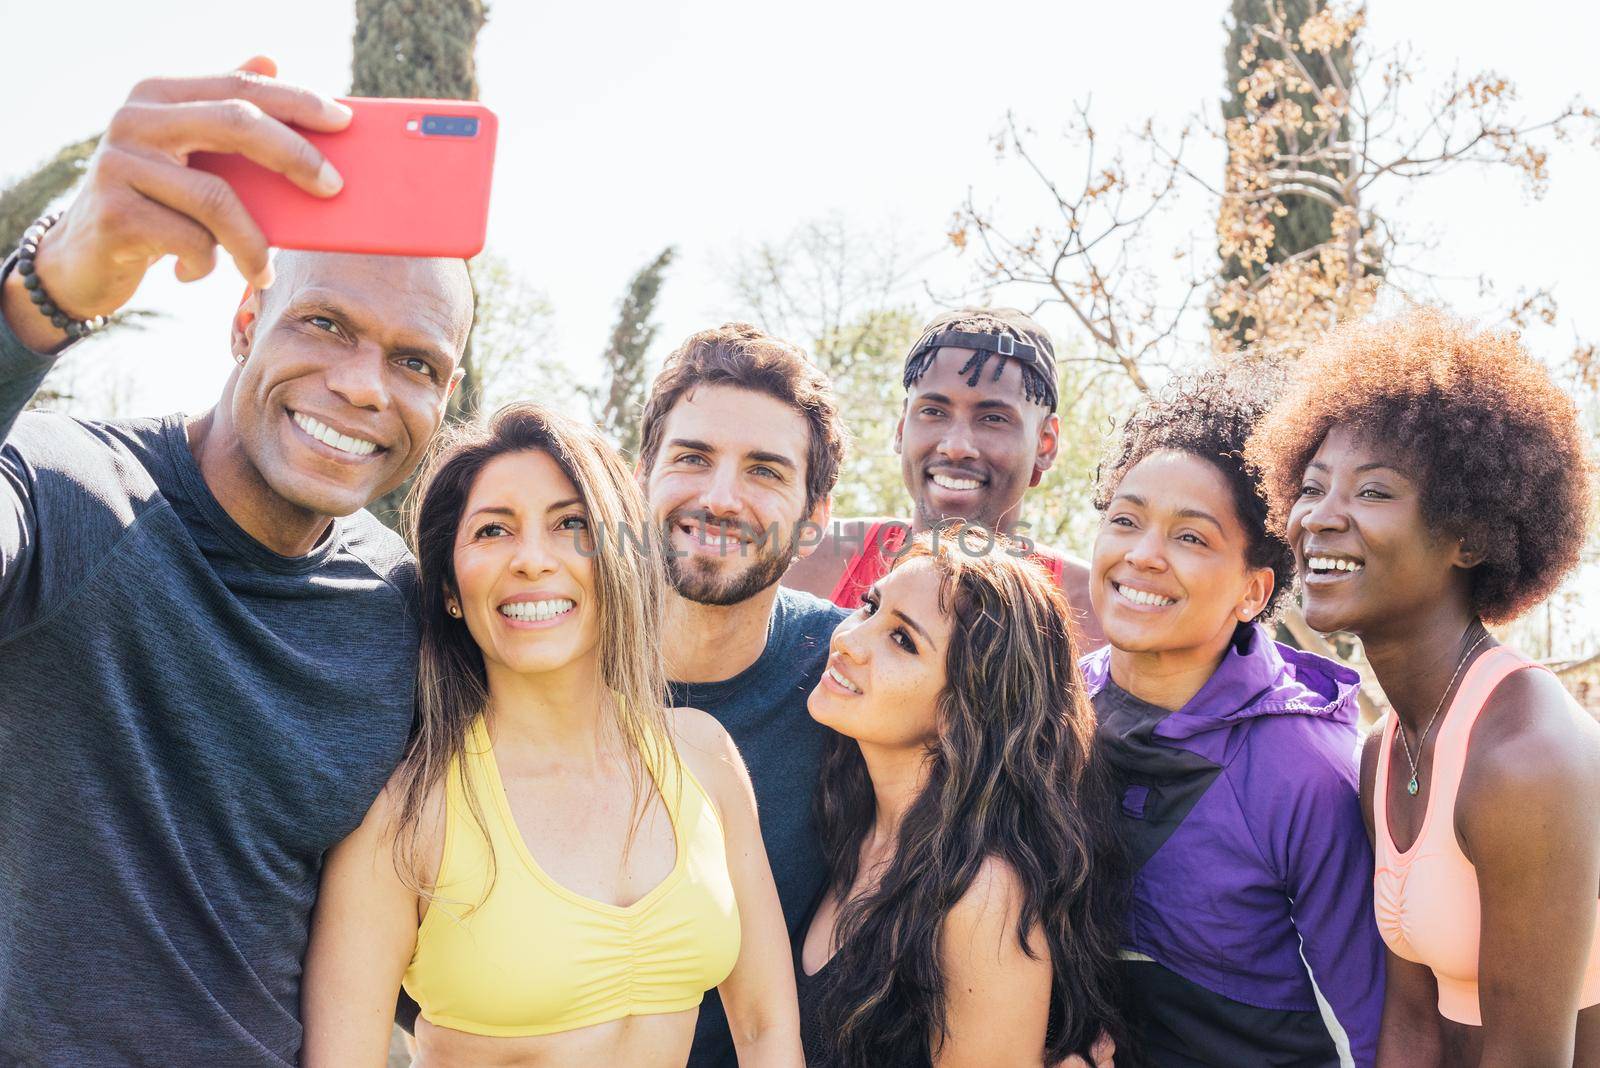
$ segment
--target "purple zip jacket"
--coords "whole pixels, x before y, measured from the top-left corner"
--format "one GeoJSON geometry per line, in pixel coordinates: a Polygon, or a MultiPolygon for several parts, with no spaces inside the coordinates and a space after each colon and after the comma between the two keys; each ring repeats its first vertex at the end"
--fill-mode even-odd
{"type": "Polygon", "coordinates": [[[1123,954],[1131,1023],[1148,1057],[1158,1065],[1370,1065],[1374,1061],[1384,990],[1384,958],[1372,903],[1373,858],[1358,803],[1357,675],[1346,667],[1272,641],[1265,626],[1242,624],[1216,672],[1185,706],[1172,713],[1134,698],[1109,679],[1110,648],[1086,656],[1081,665],[1099,721],[1097,745],[1115,771],[1122,800],[1122,828],[1135,873],[1123,954]]]}

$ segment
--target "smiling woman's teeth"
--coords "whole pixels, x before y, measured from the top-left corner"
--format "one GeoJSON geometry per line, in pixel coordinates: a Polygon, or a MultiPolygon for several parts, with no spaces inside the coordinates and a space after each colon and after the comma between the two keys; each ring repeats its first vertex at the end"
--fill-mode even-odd
{"type": "Polygon", "coordinates": [[[1364,564],[1356,561],[1346,559],[1319,557],[1312,557],[1307,559],[1307,564],[1310,570],[1319,572],[1328,571],[1341,571],[1356,572],[1363,569],[1364,564]]]}
{"type": "Polygon", "coordinates": [[[308,416],[297,412],[292,414],[293,420],[297,426],[310,436],[338,450],[358,456],[370,455],[377,449],[377,445],[372,442],[342,434],[308,416]]]}
{"type": "Polygon", "coordinates": [[[499,606],[500,613],[510,619],[521,621],[545,621],[566,613],[574,609],[575,603],[567,598],[538,601],[514,602],[499,606]]]}
{"type": "Polygon", "coordinates": [[[972,490],[980,488],[982,484],[980,481],[968,479],[957,479],[934,473],[930,476],[933,482],[942,488],[953,490],[972,490]]]}
{"type": "Polygon", "coordinates": [[[830,666],[827,670],[828,676],[841,687],[852,693],[859,695],[862,691],[830,666]]]}
{"type": "Polygon", "coordinates": [[[1122,596],[1136,604],[1155,606],[1164,606],[1176,603],[1175,599],[1154,594],[1117,584],[1115,588],[1122,596]]]}

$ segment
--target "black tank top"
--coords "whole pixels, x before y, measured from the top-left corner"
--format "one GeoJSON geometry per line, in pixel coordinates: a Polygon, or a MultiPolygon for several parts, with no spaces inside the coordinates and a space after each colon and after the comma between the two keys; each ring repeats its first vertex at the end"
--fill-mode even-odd
{"type": "MultiPolygon", "coordinates": [[[[810,1068],[832,1068],[836,1062],[827,1029],[822,1020],[822,1002],[825,992],[831,959],[814,975],[806,975],[800,957],[800,945],[796,944],[794,955],[796,988],[798,997],[800,1027],[806,1065],[810,1068]]],[[[803,944],[803,927],[802,937],[796,941],[803,944]]]]}
{"type": "MultiPolygon", "coordinates": [[[[807,1068],[837,1068],[839,1063],[834,1043],[835,1031],[824,1018],[822,1003],[829,988],[833,965],[832,957],[814,975],[806,975],[801,960],[801,947],[807,925],[803,925],[794,950],[795,977],[798,1000],[801,1035],[807,1068]]],[[[923,1050],[896,1059],[893,1068],[932,1068],[932,1062],[923,1050]]]]}

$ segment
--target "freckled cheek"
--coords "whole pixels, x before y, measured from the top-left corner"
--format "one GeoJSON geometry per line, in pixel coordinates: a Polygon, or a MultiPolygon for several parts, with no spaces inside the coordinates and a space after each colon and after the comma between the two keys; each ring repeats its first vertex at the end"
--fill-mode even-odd
{"type": "Polygon", "coordinates": [[[906,694],[906,700],[899,705],[900,711],[895,714],[901,729],[918,742],[937,737],[938,733],[938,701],[941,690],[919,685],[914,692],[906,694]]]}
{"type": "Polygon", "coordinates": [[[900,655],[901,663],[887,662],[887,652],[880,652],[877,656],[873,674],[874,686],[884,699],[884,708],[891,710],[891,715],[909,729],[914,729],[929,713],[925,711],[935,705],[943,685],[942,673],[924,661],[928,654],[924,648],[923,655],[912,662],[910,658],[900,655]]]}

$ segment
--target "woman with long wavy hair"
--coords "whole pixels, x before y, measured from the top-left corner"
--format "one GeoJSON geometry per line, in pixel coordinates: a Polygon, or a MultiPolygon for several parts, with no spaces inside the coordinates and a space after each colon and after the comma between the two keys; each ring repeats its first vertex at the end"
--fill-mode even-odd
{"type": "Polygon", "coordinates": [[[401,765],[365,820],[328,858],[316,910],[303,990],[306,1065],[384,1065],[397,993],[402,984],[420,1006],[417,1063],[523,1065],[618,1064],[678,1068],[685,1064],[703,991],[719,988],[742,1064],[797,1066],[801,1057],[786,931],[764,853],[748,778],[728,735],[703,711],[667,708],[659,629],[665,581],[645,503],[626,465],[595,431],[534,405],[517,405],[500,411],[487,427],[465,429],[436,452],[419,483],[414,531],[422,597],[417,733],[401,765]]]}
{"type": "Polygon", "coordinates": [[[968,527],[955,541],[932,533],[919,538],[835,632],[827,671],[808,701],[812,717],[837,731],[826,752],[816,805],[831,880],[796,956],[807,1063],[843,1067],[1048,1065],[1079,1054],[1106,1057],[1117,1028],[1113,995],[1119,888],[1103,781],[1092,754],[1094,722],[1077,669],[1066,602],[1046,573],[983,531],[968,527]]]}

